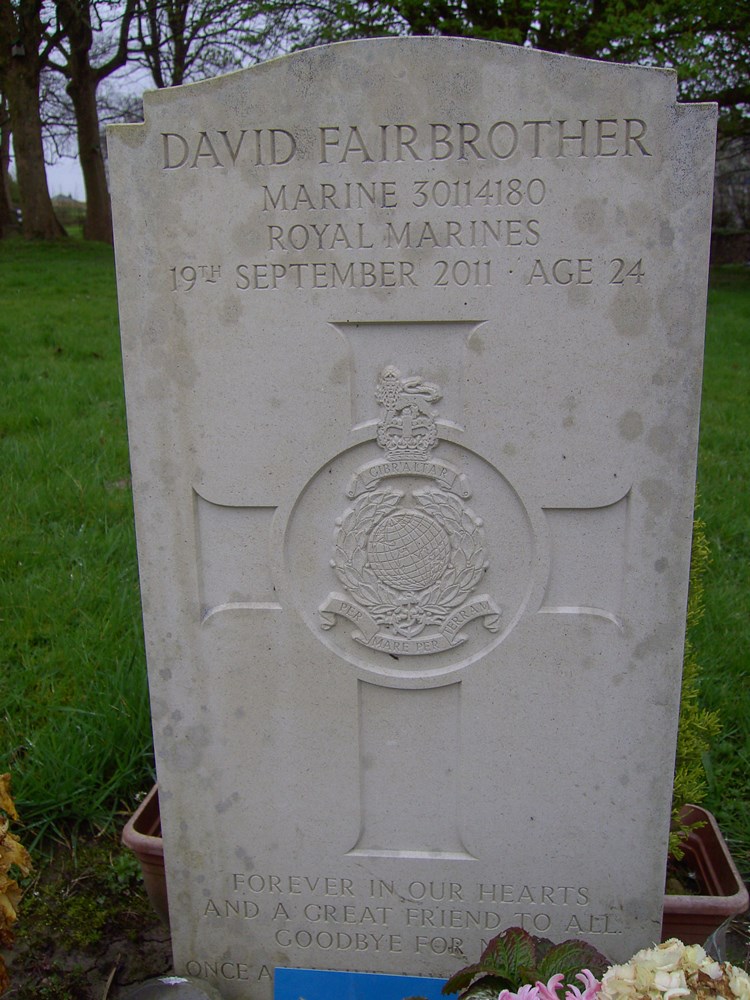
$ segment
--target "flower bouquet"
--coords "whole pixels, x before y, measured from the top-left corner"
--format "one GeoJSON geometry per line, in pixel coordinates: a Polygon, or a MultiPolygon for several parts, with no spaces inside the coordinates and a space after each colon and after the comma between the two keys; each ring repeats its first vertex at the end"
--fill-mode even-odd
{"type": "Polygon", "coordinates": [[[443,988],[444,994],[459,993],[460,1000],[613,1000],[750,1000],[750,976],[739,967],[712,959],[700,945],[685,945],[677,939],[638,952],[626,964],[612,965],[595,949],[585,942],[574,940],[555,945],[549,940],[531,935],[520,928],[510,928],[491,941],[477,962],[456,973],[443,988]]]}

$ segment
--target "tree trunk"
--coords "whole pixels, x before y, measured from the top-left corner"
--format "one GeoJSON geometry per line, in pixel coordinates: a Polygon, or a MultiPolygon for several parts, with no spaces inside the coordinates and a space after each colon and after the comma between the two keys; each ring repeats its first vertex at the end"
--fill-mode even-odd
{"type": "Polygon", "coordinates": [[[113,243],[111,208],[102,149],[96,98],[96,80],[89,67],[76,74],[67,87],[75,109],[80,163],[85,186],[86,210],[83,233],[85,239],[113,243]]]}
{"type": "Polygon", "coordinates": [[[39,101],[42,56],[40,50],[44,29],[40,14],[41,0],[21,0],[17,3],[0,0],[0,37],[3,41],[0,47],[0,87],[8,101],[22,213],[23,233],[28,238],[55,239],[66,235],[54,212],[48,189],[43,150],[39,101]]]}
{"type": "Polygon", "coordinates": [[[22,213],[23,236],[30,239],[55,239],[66,236],[66,232],[56,217],[48,189],[42,141],[38,78],[28,79],[35,75],[17,71],[12,68],[5,83],[9,101],[14,150],[22,213]]]}
{"type": "Polygon", "coordinates": [[[9,168],[10,158],[10,144],[11,140],[9,116],[6,97],[0,94],[0,239],[18,227],[11,196],[9,168]]]}

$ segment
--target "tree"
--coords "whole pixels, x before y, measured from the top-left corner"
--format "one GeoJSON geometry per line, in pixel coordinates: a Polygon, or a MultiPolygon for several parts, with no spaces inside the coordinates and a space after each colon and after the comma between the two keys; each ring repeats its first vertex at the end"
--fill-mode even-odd
{"type": "Polygon", "coordinates": [[[239,67],[257,51],[257,41],[251,29],[254,15],[248,15],[247,8],[233,0],[143,0],[137,19],[138,48],[134,61],[148,70],[157,88],[180,85],[187,82],[216,75],[239,67]]]}
{"type": "Polygon", "coordinates": [[[15,226],[15,217],[11,195],[9,170],[11,138],[10,129],[10,120],[7,101],[4,95],[0,92],[0,239],[15,226]]]}
{"type": "Polygon", "coordinates": [[[286,0],[267,0],[266,38],[277,44],[285,39],[293,48],[348,38],[401,34],[473,37],[527,46],[566,54],[676,69],[682,100],[715,101],[719,104],[723,132],[750,131],[750,4],[745,0],[659,0],[425,0],[394,0],[385,3],[372,0],[318,0],[291,4],[286,0]]]}
{"type": "Polygon", "coordinates": [[[0,90],[7,97],[23,219],[23,233],[28,238],[54,239],[66,235],[55,215],[47,184],[42,137],[39,93],[41,73],[48,63],[51,52],[58,39],[42,18],[44,0],[0,0],[0,90]]]}
{"type": "Polygon", "coordinates": [[[79,157],[85,188],[86,210],[83,232],[85,238],[112,243],[113,239],[111,209],[104,162],[101,147],[99,118],[97,106],[97,89],[102,81],[126,63],[128,52],[128,37],[135,10],[135,0],[126,0],[126,4],[97,4],[87,0],[55,0],[59,27],[57,46],[65,61],[61,63],[51,61],[52,66],[64,75],[67,81],[66,89],[74,107],[79,157]],[[104,28],[103,18],[107,13],[114,14],[119,25],[115,48],[96,65],[92,61],[92,54],[95,59],[95,28],[100,31],[104,28]]]}

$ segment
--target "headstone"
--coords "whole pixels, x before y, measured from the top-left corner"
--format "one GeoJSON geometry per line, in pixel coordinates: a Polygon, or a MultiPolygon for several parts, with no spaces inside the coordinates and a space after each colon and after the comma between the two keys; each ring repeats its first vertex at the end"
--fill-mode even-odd
{"type": "Polygon", "coordinates": [[[355,42],[305,51],[224,78],[146,95],[144,122],[110,131],[118,279],[144,616],[176,970],[219,986],[225,997],[266,1000],[276,967],[444,977],[478,955],[482,943],[512,924],[555,939],[586,938],[617,961],[659,938],[689,565],[710,216],[715,108],[677,105],[675,74],[458,39],[414,38],[355,42]]]}

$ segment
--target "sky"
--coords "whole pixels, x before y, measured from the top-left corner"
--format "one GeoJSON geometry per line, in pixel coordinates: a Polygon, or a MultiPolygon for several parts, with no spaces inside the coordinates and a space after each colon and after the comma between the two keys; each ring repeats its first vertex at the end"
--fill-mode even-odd
{"type": "Polygon", "coordinates": [[[77,158],[62,158],[55,165],[47,166],[48,187],[52,197],[59,195],[70,195],[77,200],[84,200],[84,185],[79,163],[77,158]]]}
{"type": "MultiPolygon", "coordinates": [[[[54,197],[58,195],[70,195],[77,200],[83,201],[85,197],[84,183],[77,156],[60,157],[54,165],[47,165],[46,170],[50,195],[54,197]]],[[[140,96],[146,90],[153,89],[153,84],[150,77],[145,71],[128,66],[112,75],[108,80],[107,86],[122,93],[140,96]]],[[[70,144],[75,149],[75,140],[70,144]]]]}

